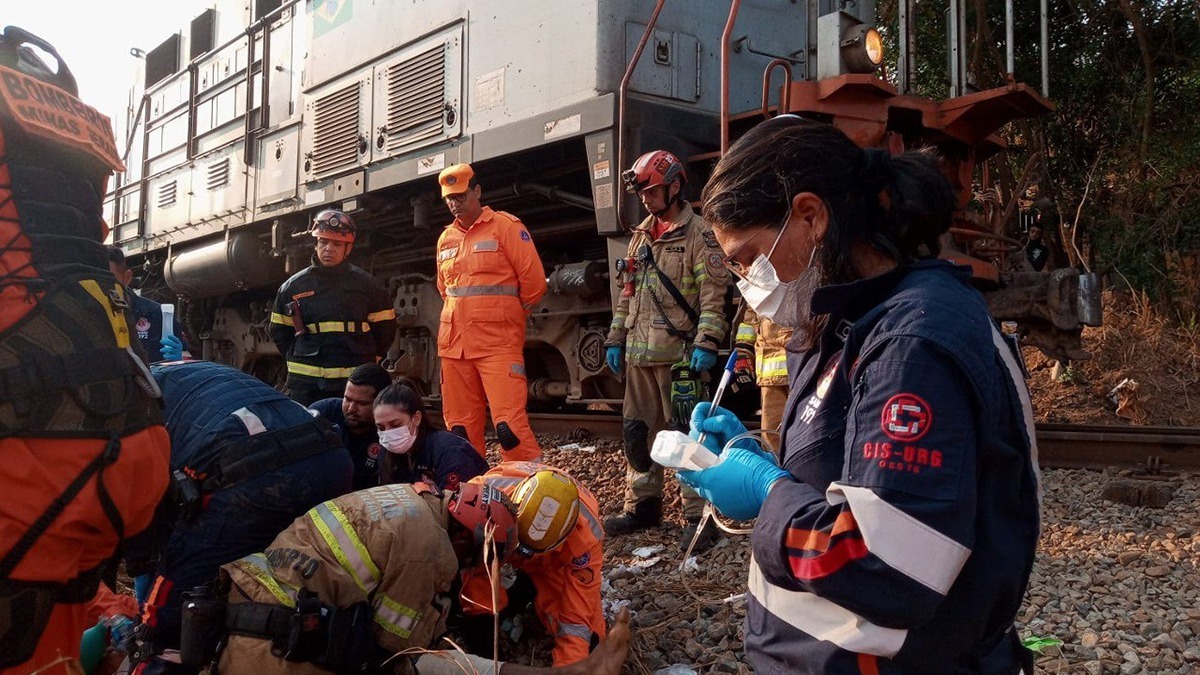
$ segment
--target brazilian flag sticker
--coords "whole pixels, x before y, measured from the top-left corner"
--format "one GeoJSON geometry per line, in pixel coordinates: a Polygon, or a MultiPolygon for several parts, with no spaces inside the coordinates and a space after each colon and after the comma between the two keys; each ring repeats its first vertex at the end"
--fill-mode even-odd
{"type": "Polygon", "coordinates": [[[310,11],[313,17],[313,36],[318,37],[329,32],[348,21],[353,16],[353,0],[310,0],[310,11]]]}

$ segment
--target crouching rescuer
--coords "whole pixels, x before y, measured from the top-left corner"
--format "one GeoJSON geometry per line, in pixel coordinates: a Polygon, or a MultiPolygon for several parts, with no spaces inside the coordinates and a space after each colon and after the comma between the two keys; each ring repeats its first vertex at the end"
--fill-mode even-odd
{"type": "Polygon", "coordinates": [[[110,172],[122,169],[108,119],[77,99],[76,81],[50,44],[20,29],[8,26],[0,35],[0,444],[2,448],[0,525],[0,673],[61,672],[76,665],[81,633],[94,623],[86,609],[104,579],[112,581],[121,540],[146,528],[167,486],[169,446],[153,381],[131,347],[127,296],[110,272],[104,242],[108,229],[102,218],[102,199],[110,172]],[[33,47],[52,57],[56,63],[43,62],[33,47]]]}
{"type": "Polygon", "coordinates": [[[484,564],[498,574],[498,561],[507,557],[518,543],[516,514],[509,500],[497,488],[466,482],[453,491],[439,492],[425,483],[383,485],[324,502],[296,520],[261,553],[252,554],[222,568],[220,592],[194,596],[184,604],[184,660],[199,665],[219,660],[219,672],[270,675],[275,673],[376,672],[439,674],[460,673],[580,673],[617,675],[623,662],[629,636],[627,612],[620,616],[610,638],[582,662],[563,668],[531,668],[451,651],[426,650],[444,632],[453,581],[460,570],[484,564]]]}

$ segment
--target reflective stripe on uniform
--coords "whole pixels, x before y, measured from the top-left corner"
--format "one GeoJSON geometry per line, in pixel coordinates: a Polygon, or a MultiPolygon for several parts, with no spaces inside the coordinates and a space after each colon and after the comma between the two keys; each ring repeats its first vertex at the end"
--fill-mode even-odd
{"type": "Polygon", "coordinates": [[[993,343],[1005,365],[1011,381],[1020,401],[1025,431],[1030,450],[1030,468],[1036,482],[1039,512],[1042,508],[1043,496],[1043,489],[1038,458],[1038,450],[1031,399],[1024,375],[1005,339],[993,323],[991,327],[993,343]]]}
{"type": "Polygon", "coordinates": [[[298,588],[284,582],[280,582],[273,574],[271,567],[265,555],[261,553],[255,553],[237,560],[235,565],[253,577],[265,588],[283,605],[289,608],[295,608],[298,588]]]}
{"type": "Polygon", "coordinates": [[[585,641],[590,642],[593,632],[588,626],[581,624],[564,623],[560,622],[557,627],[556,636],[570,636],[579,638],[585,641]]]}
{"type": "Polygon", "coordinates": [[[344,514],[333,502],[325,502],[309,510],[308,515],[320,533],[342,568],[349,572],[360,589],[369,594],[379,584],[380,572],[371,559],[369,553],[344,514]]]}
{"type": "Polygon", "coordinates": [[[739,323],[736,334],[736,341],[742,343],[753,343],[756,336],[755,329],[752,325],[745,323],[739,323]]]}
{"type": "Polygon", "coordinates": [[[372,323],[389,320],[396,320],[396,314],[394,309],[389,308],[389,309],[371,313],[367,315],[366,320],[368,323],[372,323]]]}
{"type": "Polygon", "coordinates": [[[882,498],[869,488],[857,487],[834,482],[827,488],[826,499],[832,505],[848,504],[869,552],[900,573],[943,596],[947,594],[971,553],[971,549],[930,527],[882,498]]]}
{"type": "Polygon", "coordinates": [[[399,603],[386,596],[380,595],[375,605],[374,620],[385,630],[402,638],[409,638],[413,629],[421,618],[421,614],[415,610],[399,603]]]}
{"type": "Polygon", "coordinates": [[[326,321],[313,324],[304,324],[309,333],[339,333],[344,332],[353,333],[370,331],[370,325],[367,323],[336,321],[326,321]]]}
{"type": "Polygon", "coordinates": [[[829,600],[804,591],[794,591],[773,585],[765,579],[759,566],[752,556],[749,568],[748,591],[767,612],[818,640],[830,642],[845,650],[891,658],[901,649],[908,635],[907,630],[889,628],[877,625],[829,600]]]}
{"type": "Polygon", "coordinates": [[[260,418],[254,413],[250,411],[246,407],[242,407],[231,414],[238,417],[245,427],[249,435],[253,436],[266,431],[266,427],[260,418]]]}
{"type": "Polygon", "coordinates": [[[287,361],[288,373],[313,377],[332,379],[348,378],[353,371],[355,367],[331,368],[325,368],[291,361],[287,361]]]}
{"type": "Polygon", "coordinates": [[[272,312],[270,318],[271,323],[292,326],[291,317],[287,315],[275,312],[272,312]]]}
{"type": "Polygon", "coordinates": [[[787,377],[787,364],[786,355],[778,355],[776,356],[769,356],[759,360],[757,376],[760,378],[777,377],[787,377]]]}
{"type": "Polygon", "coordinates": [[[480,285],[476,286],[455,286],[446,288],[447,297],[501,296],[519,297],[519,291],[518,287],[507,285],[480,285]]]}

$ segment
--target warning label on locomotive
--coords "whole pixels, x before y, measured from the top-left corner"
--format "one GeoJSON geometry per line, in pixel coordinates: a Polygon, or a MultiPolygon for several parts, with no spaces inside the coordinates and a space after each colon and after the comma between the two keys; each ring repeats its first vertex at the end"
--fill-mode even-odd
{"type": "Polygon", "coordinates": [[[124,171],[124,167],[116,148],[112,127],[109,118],[60,88],[6,67],[0,66],[0,112],[10,118],[29,134],[66,145],[97,158],[111,169],[124,171]]]}

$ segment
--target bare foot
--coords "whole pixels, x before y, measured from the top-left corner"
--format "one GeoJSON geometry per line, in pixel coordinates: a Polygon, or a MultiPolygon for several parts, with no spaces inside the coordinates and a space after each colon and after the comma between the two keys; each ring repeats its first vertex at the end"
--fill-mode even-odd
{"type": "Polygon", "coordinates": [[[631,637],[630,618],[628,609],[623,607],[619,612],[606,637],[584,661],[563,668],[558,671],[564,675],[619,675],[626,658],[631,637]]]}

